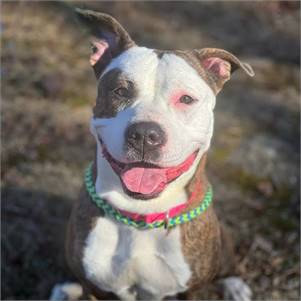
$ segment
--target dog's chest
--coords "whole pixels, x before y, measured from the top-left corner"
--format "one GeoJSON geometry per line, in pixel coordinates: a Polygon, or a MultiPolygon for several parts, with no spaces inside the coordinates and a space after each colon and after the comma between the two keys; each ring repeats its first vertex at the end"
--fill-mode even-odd
{"type": "Polygon", "coordinates": [[[167,234],[165,229],[140,230],[117,223],[104,217],[105,218],[98,218],[96,225],[87,237],[86,244],[83,254],[83,265],[87,278],[102,290],[115,292],[119,297],[128,298],[138,295],[139,298],[160,297],[168,295],[173,295],[186,289],[186,285],[191,275],[190,269],[184,258],[181,250],[180,231],[177,227],[167,234]]]}

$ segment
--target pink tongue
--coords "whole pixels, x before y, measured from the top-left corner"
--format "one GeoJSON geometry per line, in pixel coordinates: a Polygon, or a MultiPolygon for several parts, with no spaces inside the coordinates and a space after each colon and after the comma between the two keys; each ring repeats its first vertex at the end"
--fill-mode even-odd
{"type": "Polygon", "coordinates": [[[122,173],[121,177],[127,189],[133,192],[144,194],[150,194],[156,191],[159,187],[163,189],[167,182],[166,173],[165,169],[153,168],[132,168],[122,173]]]}

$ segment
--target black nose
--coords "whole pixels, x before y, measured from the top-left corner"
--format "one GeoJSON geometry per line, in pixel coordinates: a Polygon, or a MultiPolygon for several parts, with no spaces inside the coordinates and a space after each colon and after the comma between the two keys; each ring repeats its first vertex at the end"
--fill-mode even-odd
{"type": "Polygon", "coordinates": [[[165,144],[166,140],[164,132],[160,125],[154,122],[137,122],[139,123],[134,123],[129,126],[126,131],[125,136],[127,143],[132,147],[141,152],[147,152],[156,149],[165,144]]]}

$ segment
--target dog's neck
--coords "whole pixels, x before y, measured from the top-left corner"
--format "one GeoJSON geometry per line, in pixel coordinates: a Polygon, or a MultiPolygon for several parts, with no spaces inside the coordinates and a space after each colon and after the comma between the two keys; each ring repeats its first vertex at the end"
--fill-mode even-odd
{"type": "Polygon", "coordinates": [[[155,222],[160,222],[162,221],[167,222],[171,218],[173,218],[189,211],[199,206],[201,200],[203,201],[205,194],[208,189],[208,183],[205,174],[205,170],[206,154],[204,154],[193,177],[186,186],[187,199],[186,202],[171,208],[166,211],[162,212],[156,212],[148,214],[138,214],[125,211],[121,210],[121,214],[136,221],[143,221],[148,224],[155,222]]]}
{"type": "Polygon", "coordinates": [[[205,173],[206,153],[202,154],[199,154],[195,162],[188,172],[184,174],[178,179],[168,185],[164,191],[156,198],[148,200],[137,200],[125,194],[120,184],[120,180],[104,157],[101,154],[101,145],[97,140],[97,146],[95,162],[95,184],[96,192],[104,199],[117,209],[132,213],[143,214],[149,214],[157,212],[165,212],[182,204],[189,202],[183,209],[183,212],[197,205],[203,197],[208,185],[207,179],[205,173]]]}
{"type": "Polygon", "coordinates": [[[185,212],[196,206],[199,202],[204,196],[208,188],[209,184],[206,174],[206,169],[205,171],[207,157],[207,153],[208,152],[204,153],[193,176],[188,183],[185,188],[186,192],[188,196],[192,196],[189,200],[189,204],[186,205],[189,205],[185,208],[185,212]]]}

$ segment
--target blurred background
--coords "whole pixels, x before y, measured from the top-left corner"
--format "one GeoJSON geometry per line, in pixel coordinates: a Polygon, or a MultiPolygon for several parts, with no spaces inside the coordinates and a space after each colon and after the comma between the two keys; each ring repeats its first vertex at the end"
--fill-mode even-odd
{"type": "MultiPolygon", "coordinates": [[[[239,70],[225,86],[217,101],[215,131],[208,159],[208,173],[215,192],[215,204],[219,217],[229,225],[237,242],[237,254],[241,273],[252,289],[256,300],[300,300],[299,232],[300,202],[299,179],[299,155],[300,71],[300,3],[291,1],[225,2],[79,2],[20,2],[2,2],[1,29],[2,146],[1,194],[2,198],[2,284],[2,299],[47,299],[54,284],[61,281],[74,280],[64,261],[64,242],[65,226],[73,203],[81,186],[84,168],[93,157],[94,142],[89,132],[88,124],[96,94],[96,82],[88,61],[90,51],[89,39],[74,17],[73,7],[90,8],[111,14],[121,22],[138,44],[153,48],[174,49],[217,47],[230,51],[253,66],[256,76],[250,79],[239,70]]],[[[208,292],[199,292],[196,298],[219,299],[221,294],[214,285],[208,292]]]]}

